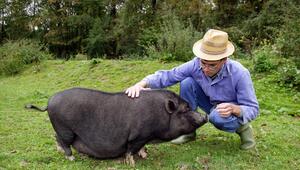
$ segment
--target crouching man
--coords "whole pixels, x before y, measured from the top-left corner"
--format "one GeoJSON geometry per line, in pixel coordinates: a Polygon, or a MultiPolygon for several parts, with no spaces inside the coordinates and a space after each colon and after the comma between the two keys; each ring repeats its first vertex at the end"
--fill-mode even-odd
{"type": "MultiPolygon", "coordinates": [[[[193,47],[193,52],[196,57],[185,63],[170,70],[164,70],[158,71],[153,74],[147,76],[142,80],[126,90],[126,94],[130,97],[134,98],[139,96],[140,91],[147,87],[152,88],[164,88],[180,82],[180,96],[189,103],[193,111],[199,107],[209,115],[209,122],[213,124],[217,129],[228,132],[236,133],[240,136],[241,142],[240,148],[245,150],[253,148],[255,145],[252,128],[249,123],[256,118],[259,112],[259,108],[253,85],[249,71],[243,65],[238,62],[228,58],[234,51],[234,46],[228,39],[228,33],[219,30],[211,29],[206,32],[203,38],[195,43],[193,47]]],[[[194,132],[190,134],[181,136],[171,142],[179,144],[194,140],[196,133],[194,132]]]]}

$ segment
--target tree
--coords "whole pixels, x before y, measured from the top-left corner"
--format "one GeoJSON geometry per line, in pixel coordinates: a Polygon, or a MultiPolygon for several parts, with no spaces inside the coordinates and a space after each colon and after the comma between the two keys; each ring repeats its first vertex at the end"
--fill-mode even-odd
{"type": "Polygon", "coordinates": [[[7,11],[7,4],[6,6],[7,2],[5,1],[1,1],[0,4],[0,28],[1,26],[0,35],[0,45],[3,41],[5,37],[6,38],[7,37],[6,32],[6,31],[5,28],[6,30],[5,24],[6,26],[6,22],[5,19],[6,21],[7,11]]]}
{"type": "Polygon", "coordinates": [[[31,1],[22,0],[18,0],[20,1],[4,1],[4,6],[5,4],[4,10],[1,11],[4,12],[4,24],[5,33],[7,38],[13,40],[25,37],[30,34],[29,21],[28,13],[27,13],[26,9],[30,2],[31,1]]]}
{"type": "Polygon", "coordinates": [[[86,38],[94,20],[92,15],[100,15],[104,12],[104,8],[101,1],[95,1],[92,3],[88,0],[81,1],[77,0],[68,1],[58,0],[52,0],[47,2],[47,9],[45,15],[44,22],[48,24],[48,29],[45,35],[44,34],[45,41],[48,45],[50,50],[56,54],[56,56],[69,59],[73,53],[74,54],[83,50],[83,45],[82,40],[86,38]]]}

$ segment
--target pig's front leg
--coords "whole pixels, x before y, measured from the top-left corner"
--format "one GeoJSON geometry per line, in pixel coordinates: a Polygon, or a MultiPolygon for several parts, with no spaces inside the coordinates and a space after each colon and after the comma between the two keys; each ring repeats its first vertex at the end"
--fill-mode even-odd
{"type": "Polygon", "coordinates": [[[125,162],[126,164],[131,166],[134,167],[135,165],[135,161],[133,157],[132,153],[128,152],[130,153],[126,153],[125,156],[125,162]]]}
{"type": "MultiPolygon", "coordinates": [[[[135,166],[135,164],[134,155],[130,152],[128,153],[126,153],[125,156],[125,161],[124,159],[125,164],[129,165],[133,167],[135,166]]],[[[148,158],[147,157],[147,154],[146,149],[147,148],[143,147],[138,151],[137,155],[144,159],[148,158]]]]}
{"type": "MultiPolygon", "coordinates": [[[[136,141],[132,142],[134,141],[128,143],[127,147],[127,151],[125,156],[125,160],[126,164],[128,164],[132,166],[136,165],[134,160],[133,155],[139,152],[140,150],[143,150],[143,148],[147,141],[143,140],[140,141],[136,141]]],[[[143,153],[144,154],[147,152],[143,153]]],[[[147,155],[142,155],[145,156],[147,155]]],[[[140,151],[142,152],[144,151],[140,151]]]]}

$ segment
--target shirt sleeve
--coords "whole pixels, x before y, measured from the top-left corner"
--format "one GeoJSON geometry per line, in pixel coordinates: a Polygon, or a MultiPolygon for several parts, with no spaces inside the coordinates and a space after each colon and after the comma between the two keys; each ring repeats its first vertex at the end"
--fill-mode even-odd
{"type": "Polygon", "coordinates": [[[237,86],[237,101],[241,108],[241,116],[239,117],[239,121],[241,124],[245,124],[253,120],[258,116],[259,112],[259,107],[258,102],[256,97],[255,92],[251,78],[250,74],[248,70],[246,70],[238,81],[237,86]]]}
{"type": "Polygon", "coordinates": [[[146,76],[143,80],[147,82],[147,86],[154,89],[157,88],[164,88],[175,84],[183,80],[188,77],[190,77],[192,73],[196,66],[196,59],[194,59],[181,65],[170,70],[160,70],[156,72],[153,74],[146,76]]]}

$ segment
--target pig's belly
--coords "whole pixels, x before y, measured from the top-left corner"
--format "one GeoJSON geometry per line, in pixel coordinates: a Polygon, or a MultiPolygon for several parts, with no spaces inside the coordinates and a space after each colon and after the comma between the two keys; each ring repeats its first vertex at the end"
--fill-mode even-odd
{"type": "Polygon", "coordinates": [[[103,158],[101,159],[108,158],[112,158],[121,156],[126,152],[126,148],[124,147],[119,146],[101,147],[103,146],[99,147],[96,146],[97,149],[91,149],[96,147],[91,147],[86,145],[81,139],[77,137],[74,141],[72,145],[78,152],[86,154],[90,156],[92,156],[98,158],[103,158]]]}

